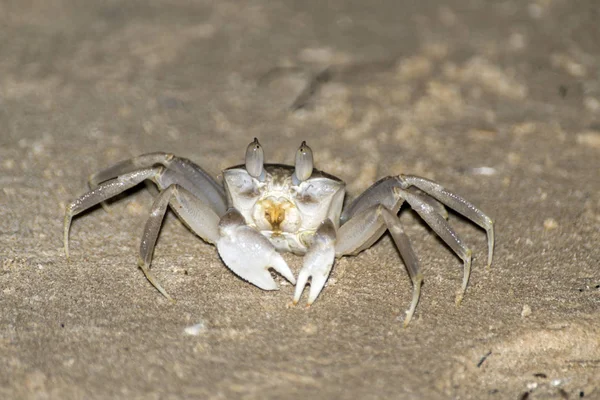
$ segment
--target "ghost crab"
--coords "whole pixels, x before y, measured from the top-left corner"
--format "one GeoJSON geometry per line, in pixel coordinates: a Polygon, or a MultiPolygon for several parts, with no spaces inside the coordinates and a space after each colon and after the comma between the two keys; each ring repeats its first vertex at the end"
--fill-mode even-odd
{"type": "Polygon", "coordinates": [[[296,153],[294,166],[264,163],[264,151],[256,138],[246,149],[245,165],[234,166],[223,171],[223,186],[194,162],[165,153],[150,153],[126,160],[91,176],[89,182],[91,190],[68,205],[64,222],[64,238],[65,254],[69,257],[69,230],[74,216],[127,190],[146,180],[152,181],[159,189],[143,232],[138,265],[155,288],[168,299],[173,300],[150,271],[152,255],[164,216],[169,206],[184,224],[205,241],[215,245],[224,263],[238,276],[264,290],[276,290],[278,286],[268,270],[272,268],[296,286],[293,298],[294,305],[298,302],[309,279],[311,279],[307,305],[311,305],[324,287],[336,257],[355,255],[374,244],[388,229],[405,264],[413,286],[412,300],[404,321],[405,327],[410,322],[419,300],[422,278],[417,258],[397,216],[402,204],[406,201],[439,236],[463,261],[464,271],[461,289],[455,301],[459,304],[467,287],[471,268],[471,250],[465,245],[446,220],[445,204],[486,230],[488,241],[488,268],[492,261],[494,241],[493,221],[474,205],[436,183],[418,176],[404,175],[385,177],[374,184],[342,210],[346,184],[342,180],[313,168],[312,150],[303,141],[296,153]],[[279,252],[285,251],[304,255],[303,266],[296,279],[279,252]]]}

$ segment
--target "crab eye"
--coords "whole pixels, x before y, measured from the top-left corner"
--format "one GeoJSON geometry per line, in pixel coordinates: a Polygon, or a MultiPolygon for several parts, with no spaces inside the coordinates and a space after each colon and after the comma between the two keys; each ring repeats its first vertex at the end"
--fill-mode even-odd
{"type": "Polygon", "coordinates": [[[301,182],[309,179],[312,173],[313,167],[313,156],[311,148],[303,141],[301,145],[296,154],[295,161],[295,170],[294,175],[295,179],[301,182]]]}
{"type": "Polygon", "coordinates": [[[258,179],[262,181],[264,178],[264,170],[263,166],[264,160],[264,153],[262,147],[256,138],[254,138],[254,141],[247,147],[245,159],[245,164],[247,172],[253,177],[258,179]]]}

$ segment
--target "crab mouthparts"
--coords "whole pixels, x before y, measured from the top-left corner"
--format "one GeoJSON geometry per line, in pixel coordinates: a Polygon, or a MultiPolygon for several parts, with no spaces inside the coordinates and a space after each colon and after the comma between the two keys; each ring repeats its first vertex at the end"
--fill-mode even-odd
{"type": "Polygon", "coordinates": [[[271,202],[265,209],[264,215],[266,220],[268,221],[272,228],[276,232],[281,232],[281,224],[285,219],[285,209],[281,203],[273,203],[271,202]]]}
{"type": "Polygon", "coordinates": [[[284,197],[269,197],[258,202],[257,210],[260,210],[259,218],[263,220],[265,230],[267,223],[270,227],[270,229],[274,234],[279,234],[284,231],[288,231],[296,229],[299,222],[297,212],[295,212],[295,206],[291,201],[284,197]]]}

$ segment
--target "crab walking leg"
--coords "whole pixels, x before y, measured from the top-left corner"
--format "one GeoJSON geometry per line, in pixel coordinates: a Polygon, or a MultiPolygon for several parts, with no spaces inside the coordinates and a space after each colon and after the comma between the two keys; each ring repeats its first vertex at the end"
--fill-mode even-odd
{"type": "MultiPolygon", "coordinates": [[[[191,193],[177,184],[172,184],[166,189],[159,193],[154,202],[148,219],[145,226],[140,246],[140,256],[138,264],[147,278],[158,291],[169,300],[174,301],[154,276],[150,273],[150,267],[155,246],[162,223],[168,206],[170,205],[181,218],[184,223],[193,231],[204,240],[210,243],[214,243],[218,238],[217,226],[220,219],[213,210],[205,203],[196,197],[191,193]]],[[[161,176],[156,180],[161,181],[161,176]]]]}
{"type": "Polygon", "coordinates": [[[385,177],[376,182],[368,188],[349,204],[343,211],[340,218],[342,225],[359,213],[374,206],[381,205],[397,213],[402,203],[402,200],[394,190],[394,189],[398,184],[396,177],[385,177]]]}
{"type": "Polygon", "coordinates": [[[340,257],[346,255],[356,255],[362,251],[370,247],[383,235],[386,230],[385,224],[380,214],[377,210],[382,205],[374,205],[369,208],[355,215],[340,227],[337,232],[337,239],[335,247],[336,257],[340,257]]]}
{"type": "Polygon", "coordinates": [[[76,215],[122,192],[135,186],[145,180],[150,179],[160,173],[162,167],[143,169],[120,176],[115,179],[106,182],[100,185],[96,188],[83,195],[68,205],[67,204],[64,221],[64,246],[66,257],[69,258],[69,235],[72,218],[76,215]]]}
{"type": "Polygon", "coordinates": [[[92,190],[101,183],[115,178],[122,175],[142,169],[155,167],[156,166],[163,165],[168,162],[169,154],[160,152],[150,153],[138,156],[127,160],[121,161],[114,165],[108,168],[91,175],[88,180],[88,184],[92,190]]]}
{"type": "Polygon", "coordinates": [[[154,202],[148,219],[145,225],[140,246],[140,255],[138,261],[138,265],[143,272],[150,283],[165,297],[172,302],[174,301],[150,271],[150,266],[155,246],[162,223],[171,197],[176,186],[170,186],[169,188],[159,193],[154,202]]]}
{"type": "Polygon", "coordinates": [[[335,259],[335,251],[336,233],[334,224],[329,218],[321,223],[315,234],[314,240],[303,260],[303,266],[299,274],[293,299],[293,305],[297,304],[309,278],[311,279],[308,301],[307,306],[311,306],[322,290],[328,278],[335,259]]]}
{"type": "Polygon", "coordinates": [[[234,208],[230,208],[221,219],[218,225],[219,231],[219,237],[215,244],[223,261],[230,270],[245,280],[264,290],[277,290],[278,286],[271,276],[268,268],[272,268],[293,284],[297,283],[286,262],[267,238],[251,227],[247,226],[243,216],[234,208]]]}
{"type": "Polygon", "coordinates": [[[415,254],[408,238],[400,224],[399,220],[393,211],[381,205],[374,205],[356,215],[338,230],[336,249],[336,256],[341,256],[347,254],[355,254],[368,247],[382,235],[385,231],[389,230],[404,262],[413,285],[412,303],[406,313],[404,323],[405,327],[409,324],[414,314],[419,300],[423,278],[419,268],[418,259],[415,254]]]}
{"type": "Polygon", "coordinates": [[[481,227],[486,230],[488,241],[488,253],[487,268],[491,266],[493,256],[494,244],[494,231],[493,220],[472,204],[461,197],[447,190],[439,184],[420,177],[408,175],[400,175],[398,178],[404,189],[406,188],[407,184],[416,187],[446,205],[463,215],[481,227]]]}
{"type": "Polygon", "coordinates": [[[188,159],[180,158],[168,153],[157,152],[146,154],[126,160],[120,162],[109,168],[92,175],[89,179],[89,185],[92,190],[99,184],[103,182],[140,169],[153,167],[159,165],[165,167],[168,171],[177,175],[177,183],[198,197],[205,198],[211,206],[219,215],[223,215],[226,210],[226,195],[222,186],[212,177],[200,167],[188,159]]]}
{"type": "Polygon", "coordinates": [[[192,193],[178,184],[171,184],[169,188],[173,187],[173,196],[170,201],[171,208],[191,230],[205,241],[211,244],[215,244],[219,239],[219,233],[218,226],[220,218],[216,211],[212,209],[209,205],[197,197],[192,193]]]}
{"type": "MultiPolygon", "coordinates": [[[[440,202],[434,198],[428,195],[421,196],[422,200],[427,203],[439,214],[445,219],[447,220],[449,216],[448,212],[444,205],[440,202]]],[[[413,193],[418,195],[423,192],[413,187],[409,187],[407,190],[413,193]]]]}
{"type": "Polygon", "coordinates": [[[173,157],[167,166],[167,171],[173,171],[185,178],[181,183],[182,186],[197,197],[207,198],[209,204],[214,211],[220,216],[224,215],[227,210],[227,198],[224,187],[199,166],[186,158],[173,157]]]}
{"type": "Polygon", "coordinates": [[[446,220],[439,214],[435,210],[428,202],[423,200],[423,196],[400,189],[397,189],[401,195],[419,215],[436,233],[464,262],[464,274],[461,289],[456,298],[456,305],[460,305],[468,284],[471,270],[471,250],[465,246],[460,238],[446,220]]]}
{"type": "MultiPolygon", "coordinates": [[[[164,165],[169,154],[157,152],[146,154],[122,161],[104,170],[98,172],[89,176],[88,181],[88,186],[90,190],[95,189],[100,183],[117,178],[119,176],[127,174],[141,169],[150,168],[160,165],[164,165]]],[[[102,200],[101,205],[106,212],[110,211],[108,204],[102,200]]]]}
{"type": "MultiPolygon", "coordinates": [[[[398,178],[389,176],[379,180],[361,194],[349,205],[345,208],[340,218],[342,223],[346,222],[355,215],[367,209],[377,205],[382,205],[394,212],[398,212],[403,200],[395,189],[398,185],[398,178]]],[[[429,196],[422,199],[430,205],[440,214],[446,219],[448,218],[448,213],[443,204],[434,198],[429,196]]],[[[413,192],[419,189],[411,188],[405,189],[413,192]]]]}
{"type": "Polygon", "coordinates": [[[420,298],[421,287],[423,280],[422,274],[419,270],[419,264],[418,259],[413,249],[409,239],[401,225],[398,217],[383,206],[380,210],[382,216],[404,262],[413,286],[413,294],[411,304],[404,321],[404,327],[408,326],[413,316],[420,298]]]}

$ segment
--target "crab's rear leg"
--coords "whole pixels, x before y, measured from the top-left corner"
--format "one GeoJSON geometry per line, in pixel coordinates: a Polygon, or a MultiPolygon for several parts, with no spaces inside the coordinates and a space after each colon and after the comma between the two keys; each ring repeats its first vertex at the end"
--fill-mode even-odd
{"type": "Polygon", "coordinates": [[[170,300],[173,300],[150,271],[150,266],[155,245],[167,207],[172,201],[175,205],[176,211],[193,231],[209,243],[214,243],[218,238],[217,226],[219,221],[219,216],[204,199],[199,199],[184,188],[172,182],[179,180],[185,182],[184,177],[163,167],[154,167],[123,174],[114,179],[102,183],[67,206],[64,225],[64,245],[67,258],[69,257],[69,234],[72,217],[146,180],[154,181],[162,191],[158,195],[153,203],[151,212],[143,232],[140,248],[140,256],[138,264],[147,278],[160,293],[170,300]]]}
{"type": "Polygon", "coordinates": [[[173,156],[167,153],[158,152],[141,155],[125,160],[119,162],[103,170],[90,175],[88,182],[90,189],[94,189],[100,184],[104,182],[137,170],[148,168],[157,167],[161,165],[164,167],[173,156]]]}
{"type": "MultiPolygon", "coordinates": [[[[155,167],[161,165],[165,165],[172,156],[172,155],[162,152],[157,152],[153,153],[149,153],[119,162],[112,166],[89,176],[88,181],[89,190],[94,190],[100,183],[117,178],[117,177],[142,169],[155,167]]],[[[105,200],[100,203],[100,204],[105,211],[109,212],[111,210],[105,200]]],[[[151,191],[156,191],[156,188],[152,188],[151,191]]]]}
{"type": "Polygon", "coordinates": [[[412,318],[419,300],[421,287],[423,280],[423,276],[419,269],[419,264],[418,259],[413,249],[409,239],[404,230],[397,216],[384,207],[380,207],[380,211],[386,225],[395,243],[404,262],[413,286],[413,294],[410,307],[406,314],[404,322],[405,327],[409,324],[412,318]]]}
{"type": "Polygon", "coordinates": [[[412,300],[404,321],[404,327],[409,324],[414,313],[420,297],[420,291],[423,278],[419,268],[418,259],[413,250],[408,237],[405,233],[398,218],[393,211],[382,205],[375,204],[353,216],[339,229],[336,246],[336,255],[356,254],[374,243],[385,231],[389,230],[403,260],[405,264],[413,286],[412,300]]]}
{"type": "Polygon", "coordinates": [[[72,218],[78,214],[133,187],[146,180],[151,179],[161,172],[161,167],[155,168],[147,168],[128,173],[106,182],[78,198],[66,207],[64,222],[64,246],[66,257],[69,258],[69,235],[72,218]]]}
{"type": "Polygon", "coordinates": [[[488,242],[488,251],[487,268],[491,266],[493,256],[494,244],[494,229],[493,220],[472,204],[456,194],[449,191],[442,186],[432,181],[417,176],[407,175],[401,175],[398,177],[404,189],[408,185],[416,187],[427,194],[461,214],[486,230],[488,242]]]}
{"type": "MultiPolygon", "coordinates": [[[[217,213],[207,196],[197,195],[189,191],[186,186],[190,186],[190,179],[184,175],[167,169],[163,167],[154,167],[137,170],[120,175],[113,179],[103,182],[71,203],[66,208],[64,226],[64,241],[65,255],[69,258],[69,235],[72,218],[78,214],[131,188],[146,180],[150,180],[156,183],[160,190],[165,190],[173,184],[180,186],[188,196],[196,209],[189,214],[195,214],[196,220],[203,221],[211,215],[215,215],[212,222],[212,228],[215,233],[219,217],[217,213]]],[[[193,229],[198,235],[209,242],[214,243],[215,236],[213,232],[204,232],[211,224],[204,222],[203,227],[199,229],[193,229]]],[[[161,192],[161,196],[155,200],[152,215],[161,209],[164,199],[169,197],[161,192]]],[[[157,222],[159,227],[162,222],[162,216],[157,222]]],[[[156,220],[151,216],[151,221],[156,220]]],[[[185,223],[187,218],[183,218],[185,223]]],[[[199,227],[197,222],[195,227],[199,227]]]]}
{"type": "MultiPolygon", "coordinates": [[[[205,198],[210,205],[219,215],[223,215],[226,210],[226,196],[223,187],[211,176],[199,166],[188,159],[177,157],[172,154],[161,152],[155,152],[141,155],[127,160],[122,161],[106,169],[90,176],[88,183],[92,190],[96,188],[101,183],[132,172],[137,170],[159,166],[162,166],[177,175],[177,183],[198,197],[205,198]]],[[[102,205],[106,210],[106,205],[102,201],[102,205]]]]}
{"type": "Polygon", "coordinates": [[[399,193],[419,215],[436,233],[463,261],[464,268],[463,273],[463,279],[460,292],[458,293],[455,301],[457,306],[461,303],[469,281],[471,270],[471,257],[472,251],[465,245],[457,234],[447,221],[430,204],[426,199],[426,196],[397,188],[399,193]]]}

